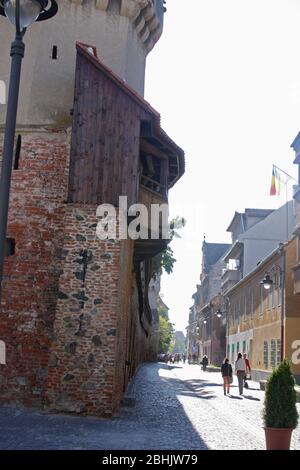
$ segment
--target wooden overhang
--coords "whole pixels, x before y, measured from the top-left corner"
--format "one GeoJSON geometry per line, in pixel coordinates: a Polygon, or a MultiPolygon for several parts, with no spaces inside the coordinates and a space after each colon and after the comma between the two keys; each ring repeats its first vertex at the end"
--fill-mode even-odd
{"type": "Polygon", "coordinates": [[[153,154],[168,159],[168,189],[170,189],[180,178],[184,173],[185,169],[185,159],[184,152],[167,134],[161,127],[160,122],[160,114],[141,96],[122,79],[109,68],[100,61],[98,57],[96,47],[78,42],[76,43],[77,51],[87,59],[122,90],[125,94],[134,101],[146,111],[150,120],[141,120],[141,130],[140,132],[141,144],[148,147],[153,154]]]}
{"type": "MultiPolygon", "coordinates": [[[[169,137],[161,127],[160,122],[160,114],[142,97],[123,80],[98,59],[96,47],[77,42],[76,44],[78,56],[94,66],[102,75],[108,79],[109,83],[114,85],[116,101],[123,95],[128,101],[129,105],[135,104],[137,109],[136,119],[140,121],[139,132],[134,138],[139,138],[139,149],[167,162],[167,169],[166,190],[170,189],[180,178],[184,174],[185,168],[185,159],[183,150],[169,137]]],[[[135,241],[134,248],[134,262],[140,262],[148,260],[165,250],[170,240],[161,239],[149,239],[139,239],[135,241]]],[[[93,203],[104,202],[99,199],[96,192],[92,199],[86,197],[81,196],[81,192],[77,192],[70,183],[70,201],[74,202],[93,203]]],[[[83,178],[82,171],[83,173],[87,167],[84,159],[78,161],[77,165],[73,172],[75,175],[79,172],[79,183],[83,178]]],[[[117,205],[117,197],[112,197],[120,195],[117,185],[112,195],[111,187],[107,189],[107,193],[111,194],[111,199],[103,201],[117,205]]],[[[131,158],[132,172],[129,174],[136,176],[138,173],[138,160],[139,156],[137,153],[136,158],[131,158]]],[[[137,187],[132,177],[130,178],[126,177],[127,189],[126,194],[129,194],[130,190],[127,186],[137,187]]],[[[80,87],[86,87],[84,75],[80,78],[78,75],[77,80],[80,87]]],[[[86,185],[90,187],[89,178],[94,178],[94,172],[85,177],[86,185]]],[[[138,199],[139,193],[137,192],[136,199],[129,197],[129,204],[140,202],[138,199]]],[[[80,129],[82,119],[78,109],[78,125],[80,129]]],[[[88,96],[91,103],[95,98],[92,93],[88,96]]],[[[115,178],[112,178],[114,185],[119,180],[115,178]]],[[[94,161],[98,161],[98,156],[96,153],[94,161]]],[[[74,127],[74,136],[78,128],[74,127]]],[[[111,159],[107,163],[109,163],[113,166],[111,159]]],[[[124,180],[124,170],[121,176],[124,180]]],[[[97,192],[102,189],[97,188],[97,192]]],[[[114,164],[118,164],[116,160],[114,164]]]]}

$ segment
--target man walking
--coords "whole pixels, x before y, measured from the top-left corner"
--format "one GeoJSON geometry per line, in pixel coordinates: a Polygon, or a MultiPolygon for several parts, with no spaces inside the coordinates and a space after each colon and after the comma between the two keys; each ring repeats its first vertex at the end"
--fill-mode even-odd
{"type": "MultiPolygon", "coordinates": [[[[247,378],[247,374],[251,375],[251,370],[249,358],[248,360],[247,355],[245,352],[243,355],[244,362],[245,360],[246,370],[244,380],[244,384],[245,388],[248,388],[247,378]]],[[[251,377],[250,378],[251,380],[251,377]]]]}
{"type": "Polygon", "coordinates": [[[237,359],[235,363],[235,370],[237,375],[239,388],[239,394],[242,395],[243,393],[243,388],[244,380],[246,373],[246,364],[244,359],[243,358],[241,353],[238,353],[237,359]]]}

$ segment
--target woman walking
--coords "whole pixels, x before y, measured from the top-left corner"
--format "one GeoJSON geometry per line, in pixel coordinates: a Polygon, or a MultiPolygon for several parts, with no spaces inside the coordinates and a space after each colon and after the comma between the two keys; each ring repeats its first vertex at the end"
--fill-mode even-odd
{"type": "Polygon", "coordinates": [[[246,364],[244,359],[243,358],[241,353],[238,353],[237,359],[235,363],[235,370],[237,375],[239,387],[239,394],[241,395],[243,394],[243,390],[244,378],[246,374],[246,364]]]}
{"type": "Polygon", "coordinates": [[[221,372],[223,379],[224,396],[225,394],[226,396],[226,389],[228,394],[229,394],[230,390],[230,383],[232,383],[232,367],[230,363],[228,358],[225,358],[221,367],[221,372]]]}

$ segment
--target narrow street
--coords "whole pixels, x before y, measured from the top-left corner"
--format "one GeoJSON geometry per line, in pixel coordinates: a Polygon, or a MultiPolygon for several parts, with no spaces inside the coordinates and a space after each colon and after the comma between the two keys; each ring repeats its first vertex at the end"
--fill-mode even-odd
{"type": "MultiPolygon", "coordinates": [[[[1,436],[0,450],[26,449],[39,450],[53,449],[60,450],[79,450],[83,449],[108,450],[171,450],[264,449],[265,445],[261,414],[264,392],[258,389],[258,383],[251,382],[242,399],[238,394],[237,381],[235,377],[231,396],[224,396],[220,373],[214,372],[203,372],[198,365],[187,365],[171,366],[160,364],[144,364],[140,368],[135,381],[135,390],[136,404],[132,407],[122,407],[118,416],[111,420],[63,415],[56,415],[43,412],[5,407],[0,407],[1,436]]],[[[300,449],[300,426],[293,432],[292,449],[300,449]]]]}

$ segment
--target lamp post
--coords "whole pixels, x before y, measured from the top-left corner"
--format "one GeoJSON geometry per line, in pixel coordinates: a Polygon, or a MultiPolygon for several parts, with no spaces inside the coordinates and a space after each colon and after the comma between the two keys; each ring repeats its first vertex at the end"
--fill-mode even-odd
{"type": "Polygon", "coordinates": [[[25,46],[23,39],[26,30],[33,22],[46,20],[53,17],[58,11],[56,0],[17,0],[0,0],[0,15],[6,16],[16,29],[16,34],[15,39],[11,45],[11,66],[7,107],[2,162],[2,166],[0,184],[0,306],[1,304],[1,291],[5,253],[6,237],[9,203],[9,195],[10,189],[13,158],[13,153],[19,90],[22,60],[24,56],[25,46]]]}
{"type": "Polygon", "coordinates": [[[273,272],[279,271],[279,277],[280,275],[278,285],[281,290],[281,347],[281,362],[284,358],[284,322],[285,316],[284,293],[284,286],[285,278],[284,280],[285,266],[285,257],[283,251],[283,268],[279,265],[275,264],[269,271],[265,273],[265,277],[261,280],[260,284],[263,285],[264,289],[268,291],[272,286],[274,282],[270,275],[273,272]]]}

